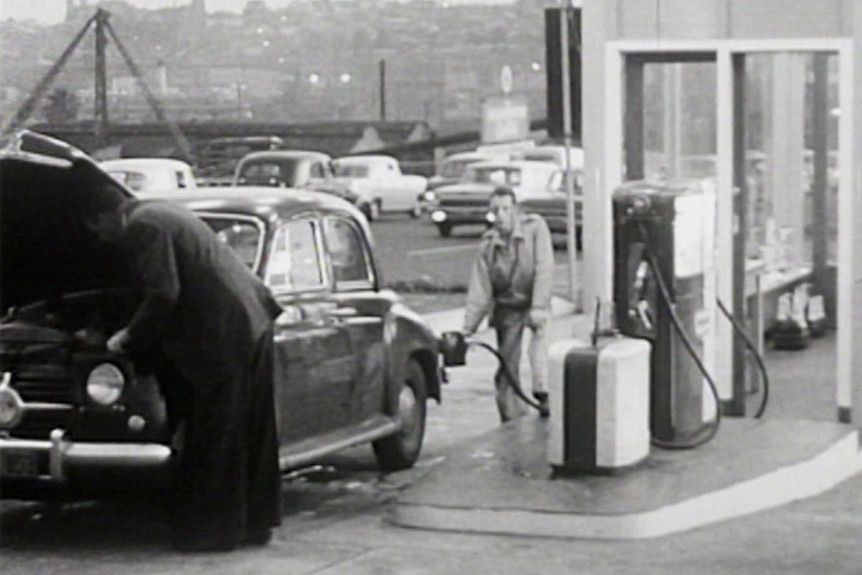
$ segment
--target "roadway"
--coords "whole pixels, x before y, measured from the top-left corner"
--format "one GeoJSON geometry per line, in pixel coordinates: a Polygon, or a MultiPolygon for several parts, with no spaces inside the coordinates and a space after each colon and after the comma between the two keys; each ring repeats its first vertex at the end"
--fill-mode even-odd
{"type": "MultiPolygon", "coordinates": [[[[435,225],[425,219],[412,219],[405,215],[387,214],[371,223],[377,254],[377,263],[382,271],[384,284],[399,287],[420,285],[432,290],[449,291],[467,286],[470,269],[480,237],[486,227],[479,225],[468,225],[455,228],[449,238],[440,237],[435,225]]],[[[568,274],[563,270],[555,275],[554,294],[571,300],[568,284],[568,274]]],[[[565,236],[553,237],[555,248],[555,262],[558,268],[567,265],[567,257],[565,236]]]]}
{"type": "Polygon", "coordinates": [[[475,253],[478,239],[484,230],[484,226],[468,226],[457,228],[449,238],[440,237],[436,227],[425,218],[415,219],[399,214],[387,214],[372,222],[372,232],[376,243],[377,263],[382,269],[383,281],[388,284],[411,284],[421,280],[441,288],[466,285],[470,264],[475,253]]]}

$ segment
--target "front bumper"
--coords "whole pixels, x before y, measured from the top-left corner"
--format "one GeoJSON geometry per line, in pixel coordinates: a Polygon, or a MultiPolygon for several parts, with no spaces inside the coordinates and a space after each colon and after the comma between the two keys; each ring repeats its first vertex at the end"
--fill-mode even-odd
{"type": "Polygon", "coordinates": [[[61,429],[54,429],[47,440],[20,439],[0,436],[0,476],[4,479],[29,480],[59,484],[66,483],[70,475],[76,472],[121,471],[131,470],[156,471],[167,469],[172,455],[170,447],[157,443],[115,443],[75,442],[66,438],[66,432],[61,429]],[[8,466],[14,458],[33,463],[15,468],[8,466]]]}

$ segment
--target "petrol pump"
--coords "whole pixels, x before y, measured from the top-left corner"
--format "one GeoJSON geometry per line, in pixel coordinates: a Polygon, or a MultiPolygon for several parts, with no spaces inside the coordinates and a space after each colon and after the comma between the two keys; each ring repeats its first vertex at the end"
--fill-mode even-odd
{"type": "Polygon", "coordinates": [[[640,181],[625,183],[613,193],[614,243],[614,298],[617,329],[624,335],[648,340],[652,346],[650,365],[650,432],[655,445],[671,447],[690,447],[700,443],[697,438],[713,434],[719,418],[717,394],[708,373],[713,370],[716,343],[714,333],[715,293],[714,233],[715,229],[715,191],[708,181],[680,180],[658,182],[640,181]]]}

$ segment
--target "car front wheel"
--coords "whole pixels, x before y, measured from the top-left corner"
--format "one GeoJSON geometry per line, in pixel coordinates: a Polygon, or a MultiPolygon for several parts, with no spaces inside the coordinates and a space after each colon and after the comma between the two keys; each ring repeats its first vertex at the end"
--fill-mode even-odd
{"type": "Polygon", "coordinates": [[[438,231],[441,237],[450,237],[452,230],[452,226],[449,222],[438,223],[438,231]]]}
{"type": "Polygon", "coordinates": [[[411,468],[419,457],[424,437],[426,418],[427,385],[424,371],[416,360],[410,359],[406,366],[404,379],[399,391],[394,413],[401,423],[401,427],[397,433],[374,442],[373,447],[379,466],[387,472],[411,468]]]}

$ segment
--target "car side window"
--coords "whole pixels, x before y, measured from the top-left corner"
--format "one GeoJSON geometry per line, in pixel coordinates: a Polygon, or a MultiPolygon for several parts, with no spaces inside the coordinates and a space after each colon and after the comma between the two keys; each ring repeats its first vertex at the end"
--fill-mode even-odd
{"type": "Polygon", "coordinates": [[[365,242],[361,233],[357,226],[345,218],[332,217],[325,219],[324,231],[331,261],[336,288],[346,289],[369,288],[373,282],[373,275],[365,242]]]}
{"type": "Polygon", "coordinates": [[[311,165],[310,173],[310,177],[314,178],[321,179],[325,177],[325,170],[323,164],[319,162],[316,162],[311,165]]]}
{"type": "Polygon", "coordinates": [[[309,219],[300,219],[286,223],[276,230],[271,245],[269,262],[266,271],[265,282],[275,292],[294,292],[318,289],[324,286],[323,260],[320,256],[319,229],[315,220],[309,219]]]}
{"type": "Polygon", "coordinates": [[[259,163],[247,164],[241,169],[240,179],[244,184],[261,185],[279,185],[281,182],[281,172],[279,164],[259,163]]]}

